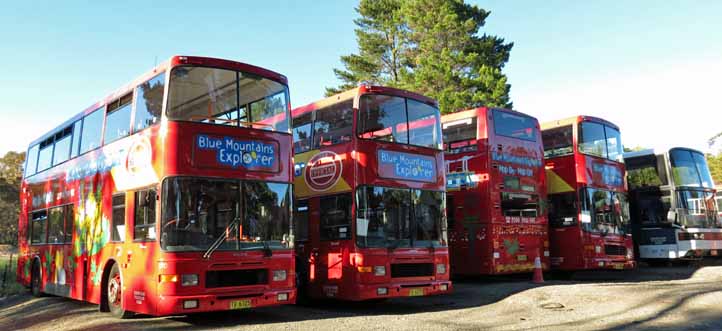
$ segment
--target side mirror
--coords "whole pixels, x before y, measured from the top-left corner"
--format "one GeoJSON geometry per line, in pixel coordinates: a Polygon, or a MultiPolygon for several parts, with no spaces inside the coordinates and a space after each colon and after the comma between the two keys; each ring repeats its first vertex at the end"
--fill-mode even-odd
{"type": "Polygon", "coordinates": [[[675,211],[669,210],[667,214],[667,222],[671,224],[674,224],[677,220],[677,214],[675,211]]]}

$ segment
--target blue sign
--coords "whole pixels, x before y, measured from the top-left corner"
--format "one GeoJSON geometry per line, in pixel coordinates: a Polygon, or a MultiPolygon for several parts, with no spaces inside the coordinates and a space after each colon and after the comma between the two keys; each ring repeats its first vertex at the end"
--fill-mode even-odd
{"type": "Polygon", "coordinates": [[[383,150],[378,150],[378,172],[380,177],[407,180],[411,180],[429,182],[436,182],[437,177],[436,170],[436,161],[434,157],[400,152],[396,152],[383,150]]]}
{"type": "Polygon", "coordinates": [[[594,180],[597,181],[601,180],[602,183],[609,186],[621,187],[623,184],[623,179],[621,170],[614,166],[601,163],[592,163],[592,169],[595,176],[594,180]]]}
{"type": "Polygon", "coordinates": [[[242,167],[250,169],[274,169],[277,159],[277,149],[276,144],[255,140],[237,140],[232,137],[215,138],[204,135],[198,135],[196,141],[196,147],[201,150],[215,150],[216,154],[216,161],[221,165],[227,166],[235,168],[242,167]]]}

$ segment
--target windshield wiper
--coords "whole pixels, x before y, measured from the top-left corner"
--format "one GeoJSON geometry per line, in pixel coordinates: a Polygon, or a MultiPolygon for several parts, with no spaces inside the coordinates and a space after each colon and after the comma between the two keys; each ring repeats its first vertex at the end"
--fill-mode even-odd
{"type": "Polygon", "coordinates": [[[222,235],[208,248],[203,255],[203,259],[209,259],[213,252],[227,239],[232,228],[237,228],[241,218],[235,218],[224,230],[222,235]]]}

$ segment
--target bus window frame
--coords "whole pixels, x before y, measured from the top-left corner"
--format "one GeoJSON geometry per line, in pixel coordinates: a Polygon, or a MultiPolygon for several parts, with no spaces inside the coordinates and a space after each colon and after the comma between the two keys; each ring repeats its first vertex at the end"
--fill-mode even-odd
{"type": "Polygon", "coordinates": [[[444,151],[443,144],[443,131],[441,128],[441,113],[437,105],[428,103],[424,101],[405,96],[401,96],[393,94],[388,94],[372,92],[370,93],[362,93],[357,96],[358,101],[354,101],[355,106],[353,110],[357,113],[354,117],[354,121],[353,136],[357,139],[361,139],[367,141],[394,144],[408,146],[414,148],[421,148],[434,151],[444,151]],[[363,110],[361,108],[361,99],[365,96],[384,96],[400,98],[404,100],[404,110],[406,121],[405,120],[407,143],[392,141],[394,142],[371,138],[364,138],[363,135],[369,132],[361,133],[359,131],[359,123],[363,121],[360,117],[363,110]],[[410,143],[409,128],[410,124],[408,114],[408,99],[412,99],[420,103],[429,105],[439,110],[437,125],[438,125],[440,133],[439,137],[438,148],[428,147],[429,146],[415,145],[410,143]]]}

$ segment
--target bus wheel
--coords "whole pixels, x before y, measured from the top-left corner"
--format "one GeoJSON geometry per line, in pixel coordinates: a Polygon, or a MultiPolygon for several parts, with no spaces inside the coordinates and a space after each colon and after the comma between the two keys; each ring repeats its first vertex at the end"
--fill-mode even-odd
{"type": "Polygon", "coordinates": [[[117,263],[112,266],[106,282],[107,306],[112,315],[119,318],[128,318],[133,314],[128,311],[123,309],[122,304],[123,303],[122,296],[122,286],[119,268],[117,263]]]}
{"type": "Polygon", "coordinates": [[[41,279],[40,266],[38,262],[34,261],[32,265],[31,278],[31,291],[32,295],[36,297],[40,297],[43,296],[41,290],[41,279]]]}

